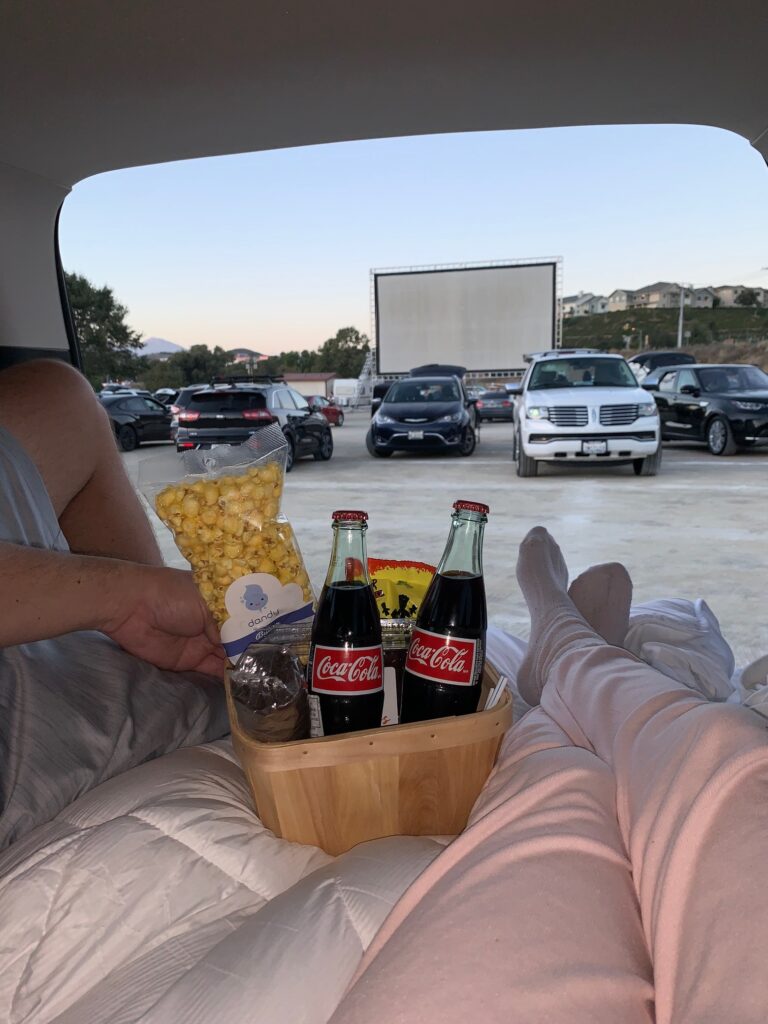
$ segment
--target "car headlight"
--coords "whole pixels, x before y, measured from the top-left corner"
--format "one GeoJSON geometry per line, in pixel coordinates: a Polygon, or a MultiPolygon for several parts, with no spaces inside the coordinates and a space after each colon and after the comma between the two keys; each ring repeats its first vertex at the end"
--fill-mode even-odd
{"type": "Polygon", "coordinates": [[[394,418],[384,414],[377,413],[376,418],[376,422],[379,424],[395,423],[396,421],[394,418]]]}
{"type": "Polygon", "coordinates": [[[638,405],[637,409],[639,417],[655,416],[658,415],[658,408],[655,402],[643,403],[638,405]]]}
{"type": "Polygon", "coordinates": [[[461,413],[454,413],[452,414],[447,414],[440,418],[439,422],[449,422],[456,423],[460,422],[461,418],[461,413]]]}
{"type": "Polygon", "coordinates": [[[765,408],[764,404],[760,402],[756,402],[733,400],[732,404],[738,409],[746,411],[759,411],[765,408]]]}
{"type": "Polygon", "coordinates": [[[539,407],[533,406],[526,409],[526,417],[533,419],[549,419],[550,411],[548,407],[539,407]]]}

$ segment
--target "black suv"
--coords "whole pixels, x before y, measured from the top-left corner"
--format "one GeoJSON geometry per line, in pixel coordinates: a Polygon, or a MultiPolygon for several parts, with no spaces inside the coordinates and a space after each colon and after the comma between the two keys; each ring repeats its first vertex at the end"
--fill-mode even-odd
{"type": "Polygon", "coordinates": [[[288,443],[286,471],[290,471],[296,458],[311,455],[317,460],[329,460],[333,453],[333,442],[330,425],[323,415],[311,412],[304,397],[281,381],[270,377],[268,383],[243,382],[217,383],[196,392],[190,396],[187,406],[179,412],[176,439],[177,451],[209,447],[214,444],[240,444],[266,424],[279,422],[288,443]]]}
{"type": "Polygon", "coordinates": [[[475,448],[477,439],[475,400],[468,396],[460,377],[453,375],[418,376],[413,375],[392,383],[378,406],[376,397],[372,404],[375,410],[366,439],[366,445],[370,454],[377,457],[386,457],[397,451],[452,452],[465,456],[471,455],[475,448]]]}

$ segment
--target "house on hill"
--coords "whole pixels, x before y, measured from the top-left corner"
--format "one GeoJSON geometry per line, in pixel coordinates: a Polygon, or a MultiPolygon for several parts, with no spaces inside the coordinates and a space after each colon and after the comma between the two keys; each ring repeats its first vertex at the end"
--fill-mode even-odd
{"type": "Polygon", "coordinates": [[[765,307],[768,297],[768,289],[756,288],[751,288],[741,285],[734,286],[720,286],[713,289],[714,293],[720,301],[719,304],[722,307],[734,307],[739,305],[738,300],[739,296],[746,290],[755,292],[759,303],[765,307]]]}
{"type": "Polygon", "coordinates": [[[608,312],[608,301],[605,297],[582,292],[577,295],[567,296],[562,299],[562,312],[564,317],[581,316],[608,312]]]}
{"type": "Polygon", "coordinates": [[[234,363],[247,365],[251,367],[260,362],[266,360],[268,356],[247,348],[236,348],[229,350],[229,356],[234,363]]]}
{"type": "Polygon", "coordinates": [[[608,312],[625,311],[634,305],[635,291],[624,289],[615,289],[607,298],[608,308],[608,312]]]}

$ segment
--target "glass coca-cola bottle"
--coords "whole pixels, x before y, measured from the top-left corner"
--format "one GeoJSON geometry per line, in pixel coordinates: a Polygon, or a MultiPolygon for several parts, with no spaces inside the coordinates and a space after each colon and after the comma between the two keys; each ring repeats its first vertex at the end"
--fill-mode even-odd
{"type": "Polygon", "coordinates": [[[487,615],[482,563],[483,529],[487,521],[488,506],[477,502],[457,501],[454,505],[449,536],[444,552],[416,619],[408,652],[403,679],[400,721],[404,723],[475,712],[478,708],[485,655],[487,615]]]}
{"type": "Polygon", "coordinates": [[[359,511],[337,511],[333,513],[333,544],[329,566],[313,625],[307,679],[310,694],[318,697],[324,735],[329,735],[381,726],[383,704],[383,659],[381,626],[369,575],[366,548],[367,513],[359,511]]]}

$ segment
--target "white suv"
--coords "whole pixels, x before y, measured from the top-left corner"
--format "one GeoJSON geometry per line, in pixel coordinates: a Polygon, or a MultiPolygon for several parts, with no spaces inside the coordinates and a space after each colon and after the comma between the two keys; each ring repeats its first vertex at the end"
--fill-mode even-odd
{"type": "Polygon", "coordinates": [[[658,411],[652,396],[641,388],[623,356],[588,350],[560,350],[535,355],[520,385],[508,385],[508,390],[516,396],[514,453],[518,476],[528,477],[537,475],[539,461],[632,462],[636,475],[653,476],[659,469],[662,452],[658,411]]]}

